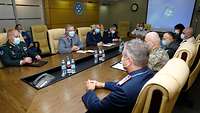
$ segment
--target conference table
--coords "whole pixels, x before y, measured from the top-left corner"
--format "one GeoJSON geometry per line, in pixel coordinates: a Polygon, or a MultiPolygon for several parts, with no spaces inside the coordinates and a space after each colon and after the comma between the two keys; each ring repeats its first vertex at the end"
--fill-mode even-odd
{"type": "MultiPolygon", "coordinates": [[[[58,81],[57,82],[39,90],[32,87],[28,84],[21,80],[24,78],[29,77],[52,69],[57,68],[61,65],[61,60],[66,58],[66,54],[58,54],[43,58],[49,62],[41,67],[31,67],[27,66],[15,67],[9,67],[0,69],[0,113],[85,113],[87,110],[84,105],[81,98],[86,92],[86,80],[91,79],[101,81],[116,81],[122,79],[126,74],[126,72],[112,68],[111,65],[118,62],[121,58],[120,54],[103,62],[93,66],[62,80],[58,81]]],[[[77,53],[75,52],[70,55],[77,61],[86,58],[92,55],[91,53],[77,53]]],[[[97,89],[95,90],[100,100],[104,97],[109,94],[109,91],[105,89],[97,89]]]]}

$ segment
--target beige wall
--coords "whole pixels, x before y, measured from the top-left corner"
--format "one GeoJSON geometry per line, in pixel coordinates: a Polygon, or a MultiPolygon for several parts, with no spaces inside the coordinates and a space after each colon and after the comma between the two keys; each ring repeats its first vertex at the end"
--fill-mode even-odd
{"type": "MultiPolygon", "coordinates": [[[[147,1],[148,0],[135,0],[139,5],[139,10],[137,12],[133,12],[130,10],[131,4],[132,3],[131,0],[119,0],[121,1],[111,4],[113,5],[109,5],[101,6],[100,9],[100,23],[105,24],[103,25],[108,26],[114,23],[119,23],[119,21],[129,21],[130,23],[130,29],[133,29],[137,23],[144,22],[146,21],[147,1]],[[106,12],[107,11],[109,12],[106,12]]],[[[196,34],[200,33],[200,12],[197,13],[196,9],[195,11],[192,22],[192,26],[196,32],[196,34]],[[199,20],[198,22],[194,20],[198,20],[197,19],[198,16],[199,20]]],[[[196,8],[195,9],[200,6],[200,0],[197,0],[196,8]]]]}

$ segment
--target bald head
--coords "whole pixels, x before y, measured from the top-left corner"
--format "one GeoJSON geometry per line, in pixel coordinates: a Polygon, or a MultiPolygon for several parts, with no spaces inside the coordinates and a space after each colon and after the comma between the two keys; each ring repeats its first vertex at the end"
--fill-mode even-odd
{"type": "Polygon", "coordinates": [[[7,32],[7,36],[8,40],[11,40],[15,37],[19,37],[19,32],[15,29],[9,29],[7,32]]]}
{"type": "Polygon", "coordinates": [[[161,47],[160,46],[160,38],[158,34],[159,33],[154,32],[150,32],[148,33],[147,33],[145,37],[145,41],[149,47],[150,50],[157,48],[161,47]]]}
{"type": "Polygon", "coordinates": [[[185,38],[187,39],[193,36],[193,28],[189,27],[188,27],[183,30],[183,34],[185,34],[185,38]]]}

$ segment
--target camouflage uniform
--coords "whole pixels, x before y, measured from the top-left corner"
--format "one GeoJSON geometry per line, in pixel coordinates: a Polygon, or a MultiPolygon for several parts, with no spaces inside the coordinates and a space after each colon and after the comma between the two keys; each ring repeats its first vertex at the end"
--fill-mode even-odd
{"type": "Polygon", "coordinates": [[[150,69],[151,69],[155,72],[159,71],[167,62],[169,59],[169,57],[167,51],[163,50],[165,49],[159,48],[157,48],[155,49],[150,52],[148,65],[150,69]]]}
{"type": "Polygon", "coordinates": [[[35,58],[36,54],[37,56],[38,54],[34,52],[27,48],[24,42],[19,42],[21,43],[17,45],[11,44],[8,42],[4,44],[0,47],[0,58],[2,62],[5,66],[19,66],[20,64],[20,60],[23,60],[24,57],[30,57],[35,58]]]}

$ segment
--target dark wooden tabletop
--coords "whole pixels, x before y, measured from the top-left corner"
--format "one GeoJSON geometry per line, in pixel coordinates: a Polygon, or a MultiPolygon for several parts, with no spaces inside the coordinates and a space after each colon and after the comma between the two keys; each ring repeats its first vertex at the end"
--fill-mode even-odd
{"type": "MultiPolygon", "coordinates": [[[[43,59],[48,60],[48,64],[41,67],[12,67],[0,69],[0,112],[3,113],[85,113],[86,109],[81,99],[82,95],[84,95],[85,91],[85,82],[89,79],[94,79],[100,81],[113,81],[118,80],[124,77],[126,73],[116,69],[111,68],[111,65],[119,61],[121,57],[119,56],[115,57],[95,66],[90,68],[75,75],[71,77],[65,79],[54,84],[44,88],[40,90],[37,90],[24,82],[20,79],[51,69],[59,66],[62,59],[65,59],[66,55],[57,54],[43,59]]],[[[87,57],[92,54],[88,53],[84,54],[73,53],[72,57],[76,60],[81,59],[87,57]]],[[[99,97],[102,98],[110,92],[103,89],[99,89],[95,91],[99,97]]]]}

